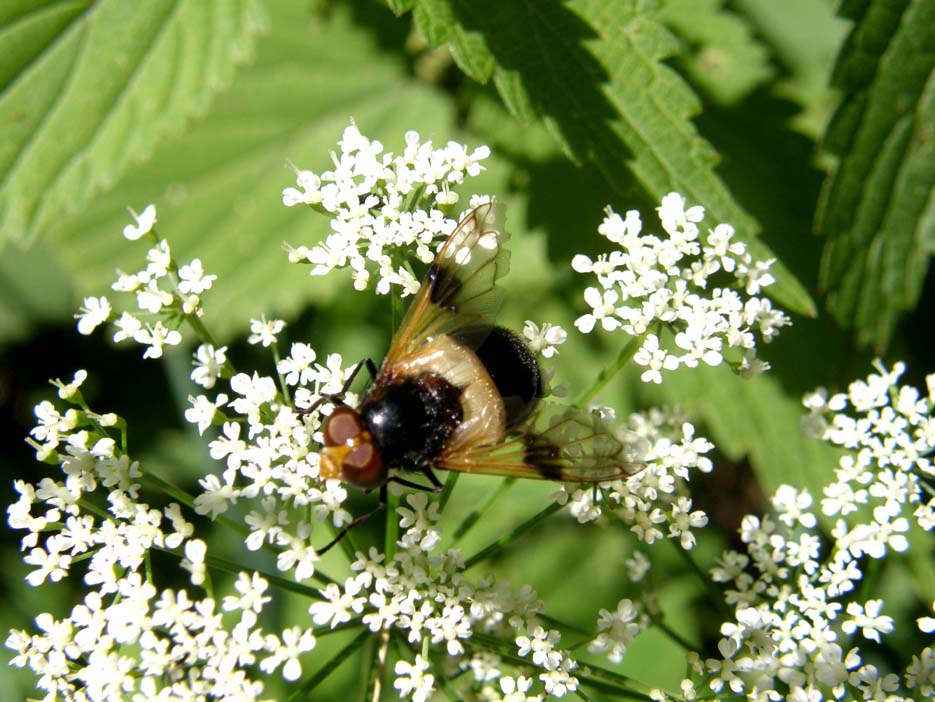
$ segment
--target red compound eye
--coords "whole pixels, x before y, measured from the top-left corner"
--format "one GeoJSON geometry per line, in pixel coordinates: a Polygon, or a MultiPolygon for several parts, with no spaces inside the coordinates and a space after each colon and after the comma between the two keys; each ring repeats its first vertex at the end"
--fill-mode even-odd
{"type": "Polygon", "coordinates": [[[347,445],[361,433],[362,427],[359,417],[354,409],[346,407],[338,407],[326,418],[323,428],[324,445],[329,446],[336,446],[347,445]]]}
{"type": "Polygon", "coordinates": [[[342,473],[344,480],[360,487],[373,487],[382,483],[384,477],[381,457],[371,441],[365,439],[346,455],[342,463],[342,473]]]}

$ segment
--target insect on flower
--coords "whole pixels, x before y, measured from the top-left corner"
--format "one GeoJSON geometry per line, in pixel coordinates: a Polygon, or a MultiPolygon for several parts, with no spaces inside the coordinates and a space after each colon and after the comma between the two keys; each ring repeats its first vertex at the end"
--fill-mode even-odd
{"type": "Polygon", "coordinates": [[[442,489],[433,469],[492,475],[585,483],[594,483],[627,477],[641,467],[632,461],[634,448],[621,431],[590,411],[542,402],[542,376],[535,356],[519,336],[493,323],[500,299],[497,280],[509,270],[509,252],[502,246],[507,236],[495,227],[502,211],[496,203],[485,203],[468,213],[441,247],[395,335],[379,370],[367,358],[353,370],[341,393],[321,399],[337,405],[324,422],[320,474],[323,479],[339,479],[367,490],[380,489],[379,507],[348,524],[319,553],[327,551],[350,530],[384,509],[388,482],[424,490],[442,489]],[[343,396],[364,364],[373,378],[356,409],[344,404],[343,396]],[[401,476],[420,472],[431,484],[431,489],[401,476]]]}

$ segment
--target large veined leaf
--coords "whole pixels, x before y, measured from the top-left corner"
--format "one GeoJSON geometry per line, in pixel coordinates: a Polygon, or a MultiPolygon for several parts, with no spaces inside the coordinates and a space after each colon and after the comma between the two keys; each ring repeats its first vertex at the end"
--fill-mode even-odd
{"type": "Polygon", "coordinates": [[[849,2],[841,10],[857,22],[840,56],[835,71],[835,81],[847,94],[826,134],[826,148],[840,158],[836,169],[826,181],[822,205],[816,218],[817,229],[828,238],[822,259],[821,280],[831,311],[843,325],[854,328],[860,342],[884,349],[902,312],[912,307],[918,299],[935,244],[935,156],[933,133],[935,122],[935,5],[929,0],[889,0],[882,2],[849,2]]]}
{"type": "Polygon", "coordinates": [[[365,134],[382,140],[388,150],[401,151],[405,130],[416,129],[426,137],[450,138],[451,106],[437,92],[412,80],[401,57],[381,51],[374,33],[353,21],[344,5],[321,17],[299,3],[279,0],[270,3],[270,32],[258,42],[256,64],[242,69],[231,87],[216,98],[207,116],[185,133],[165,143],[145,166],[130,171],[112,192],[100,196],[79,215],[57,224],[49,233],[61,254],[62,265],[76,278],[76,286],[85,294],[106,292],[117,267],[129,272],[140,268],[146,246],[125,241],[119,232],[129,220],[127,205],[139,211],[149,202],[157,203],[159,233],[168,238],[179,261],[200,257],[207,271],[220,277],[207,296],[209,310],[230,310],[207,320],[212,331],[224,339],[260,313],[293,316],[312,296],[321,304],[333,295],[331,280],[309,278],[307,268],[287,264],[283,243],[312,245],[327,231],[328,219],[304,208],[284,208],[280,191],[296,181],[290,164],[319,171],[332,167],[329,155],[352,116],[365,134]]]}
{"type": "MultiPolygon", "coordinates": [[[[675,189],[694,202],[703,203],[717,220],[732,222],[758,259],[772,258],[767,246],[755,238],[759,225],[735,202],[714,171],[716,157],[710,145],[699,136],[689,119],[698,109],[698,101],[678,76],[661,62],[676,50],[676,40],[654,17],[655,5],[635,0],[608,3],[603,0],[580,0],[568,3],[504,3],[491,0],[417,0],[413,4],[414,25],[431,45],[448,44],[454,59],[468,76],[483,83],[492,78],[507,106],[518,119],[528,122],[540,117],[572,159],[594,163],[614,189],[626,198],[637,187],[657,198],[675,189]]],[[[775,298],[791,309],[811,315],[814,307],[807,292],[784,267],[776,265],[775,298]]]]}
{"type": "Polygon", "coordinates": [[[102,189],[106,189],[133,164],[149,156],[162,139],[181,130],[193,116],[204,113],[212,96],[229,83],[236,66],[251,56],[256,33],[266,24],[262,0],[153,0],[129,3],[121,0],[36,2],[28,0],[11,0],[0,5],[0,116],[0,240],[26,240],[45,230],[67,211],[73,212],[102,189]]]}

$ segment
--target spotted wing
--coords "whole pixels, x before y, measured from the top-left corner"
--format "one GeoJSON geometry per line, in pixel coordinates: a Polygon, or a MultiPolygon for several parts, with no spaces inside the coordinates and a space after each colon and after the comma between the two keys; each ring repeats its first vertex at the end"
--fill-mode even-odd
{"type": "Polygon", "coordinates": [[[502,207],[497,203],[484,203],[465,215],[440,249],[394,337],[380,373],[391,375],[406,359],[416,356],[426,343],[443,334],[452,334],[465,329],[491,327],[500,304],[500,295],[495,283],[509,269],[509,252],[503,245],[507,235],[497,228],[503,220],[502,207]]]}
{"type": "Polygon", "coordinates": [[[590,411],[544,403],[534,420],[497,441],[483,443],[461,442],[452,444],[436,461],[437,468],[471,473],[583,483],[595,483],[625,478],[641,470],[644,466],[639,462],[647,455],[648,445],[645,440],[590,411]]]}

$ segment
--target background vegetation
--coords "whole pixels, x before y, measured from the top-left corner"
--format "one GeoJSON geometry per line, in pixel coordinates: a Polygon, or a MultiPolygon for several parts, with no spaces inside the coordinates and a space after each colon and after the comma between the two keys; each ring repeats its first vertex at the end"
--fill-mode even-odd
{"type": "MultiPolygon", "coordinates": [[[[514,259],[504,320],[517,328],[525,318],[562,324],[573,336],[557,358],[558,378],[573,390],[592,380],[625,340],[572,332],[585,283],[568,267],[572,254],[600,251],[595,231],[605,205],[649,213],[662,194],[676,189],[733,225],[759,258],[777,257],[774,299],[794,316],[794,326],[762,352],[774,370],[750,383],[737,380],[723,368],[679,373],[650,389],[625,373],[600,398],[620,409],[680,404],[719,447],[718,466],[695,498],[714,520],[699,548],[701,562],[731,541],[741,515],[763,510],[763,496],[785,481],[818,493],[836,463],[826,447],[806,440],[798,430],[801,393],[818,385],[838,386],[866,374],[873,355],[906,360],[915,385],[934,369],[930,256],[934,246],[935,6],[930,0],[852,0],[839,4],[813,0],[575,0],[565,3],[470,0],[309,1],[283,0],[7,0],[0,5],[0,390],[4,503],[11,501],[13,478],[37,476],[31,452],[22,440],[32,423],[32,405],[52,393],[44,381],[87,367],[92,373],[84,392],[93,406],[127,416],[135,452],[169,479],[188,486],[211,470],[202,441],[179,421],[191,392],[189,349],[144,364],[137,348],[119,351],[97,337],[78,337],[72,317],[84,295],[104,293],[118,268],[135,271],[138,252],[119,236],[129,207],[157,203],[160,229],[180,261],[197,256],[220,278],[206,298],[213,333],[230,345],[238,367],[270,367],[270,360],[239,342],[251,316],[287,318],[290,338],[351,358],[380,357],[392,331],[389,299],[349,293],[350,277],[310,278],[286,262],[281,243],[312,244],[327,230],[326,218],[281,206],[280,191],[294,181],[289,162],[319,172],[351,116],[364,133],[398,152],[405,131],[494,150],[477,188],[507,201],[514,259]]],[[[576,620],[623,597],[622,561],[633,546],[623,532],[552,522],[492,567],[513,582],[532,583],[557,615],[576,620]],[[585,581],[599,602],[576,597],[585,581]]],[[[37,611],[67,611],[66,585],[32,591],[23,581],[15,534],[3,538],[0,629],[27,626],[37,611]]],[[[692,607],[702,587],[672,549],[670,563],[657,563],[658,593],[677,630],[696,642],[710,639],[718,622],[692,607]]],[[[935,560],[921,548],[891,559],[877,583],[881,595],[912,594],[908,601],[930,602],[935,560]]],[[[650,630],[620,668],[660,685],[677,686],[684,658],[671,641],[650,630]]],[[[466,541],[467,552],[536,511],[549,486],[518,484],[466,541]]],[[[32,680],[0,667],[0,699],[21,699],[32,689],[32,680]]],[[[458,498],[463,513],[495,487],[494,479],[461,480],[458,498]]],[[[356,678],[353,660],[328,679],[335,695],[356,678]]]]}

